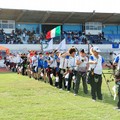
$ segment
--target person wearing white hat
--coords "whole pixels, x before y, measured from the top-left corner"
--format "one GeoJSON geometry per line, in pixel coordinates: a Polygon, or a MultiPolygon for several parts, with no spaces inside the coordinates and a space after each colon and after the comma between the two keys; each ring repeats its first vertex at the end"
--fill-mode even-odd
{"type": "Polygon", "coordinates": [[[103,57],[99,54],[101,51],[98,47],[93,47],[91,51],[92,51],[92,54],[89,59],[89,67],[90,75],[89,73],[90,78],[89,76],[91,88],[91,93],[93,101],[97,100],[96,99],[96,97],[100,100],[102,100],[101,85],[102,87],[102,69],[104,62],[105,62],[103,57]]]}
{"type": "Polygon", "coordinates": [[[98,53],[102,51],[98,48],[100,47],[93,47],[93,51],[97,52],[98,53]]]}

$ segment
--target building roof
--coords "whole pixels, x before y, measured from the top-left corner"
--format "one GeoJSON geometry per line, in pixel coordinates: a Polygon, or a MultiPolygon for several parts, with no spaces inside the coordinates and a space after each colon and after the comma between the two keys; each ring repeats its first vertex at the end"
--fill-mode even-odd
{"type": "Polygon", "coordinates": [[[17,22],[37,23],[48,24],[65,24],[63,23],[78,24],[88,22],[102,22],[104,24],[120,24],[120,13],[98,13],[94,11],[92,12],[67,12],[51,11],[44,11],[30,10],[26,10],[10,9],[0,9],[0,19],[3,20],[15,20],[17,22]]]}

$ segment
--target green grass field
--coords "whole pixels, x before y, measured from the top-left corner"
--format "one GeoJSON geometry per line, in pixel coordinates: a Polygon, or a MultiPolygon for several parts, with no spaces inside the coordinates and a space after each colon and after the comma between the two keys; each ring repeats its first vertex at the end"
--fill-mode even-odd
{"type": "MultiPolygon", "coordinates": [[[[29,79],[28,77],[16,74],[17,73],[0,73],[0,120],[119,120],[120,118],[120,112],[116,110],[112,109],[116,106],[118,100],[114,101],[113,99],[110,95],[106,84],[105,83],[104,78],[103,80],[102,91],[104,99],[103,101],[98,100],[95,102],[92,101],[90,94],[90,86],[89,89],[89,94],[87,95],[84,94],[82,89],[82,85],[81,84],[79,94],[78,96],[74,96],[72,92],[68,93],[67,91],[63,90],[62,91],[56,88],[51,86],[47,83],[41,82],[43,81],[38,81],[33,79],[29,79]]],[[[111,82],[110,85],[111,89],[114,84],[114,82],[111,82]]],[[[106,75],[109,80],[110,76],[106,75]]]]}

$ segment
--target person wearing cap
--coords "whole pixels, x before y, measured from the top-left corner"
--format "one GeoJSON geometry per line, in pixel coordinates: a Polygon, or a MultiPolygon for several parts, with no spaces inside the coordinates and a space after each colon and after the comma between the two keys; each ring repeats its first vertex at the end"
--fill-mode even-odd
{"type": "Polygon", "coordinates": [[[37,52],[35,52],[34,56],[32,58],[32,65],[33,75],[33,79],[34,77],[37,81],[37,77],[38,67],[38,59],[37,52]]]}
{"type": "Polygon", "coordinates": [[[37,78],[38,80],[43,77],[42,70],[43,72],[43,57],[42,52],[40,52],[38,58],[38,73],[37,78]]]}
{"type": "Polygon", "coordinates": [[[60,59],[60,51],[55,50],[54,53],[55,59],[57,63],[57,66],[55,70],[56,72],[55,83],[55,87],[58,87],[59,85],[59,71],[60,59]]]}
{"type": "Polygon", "coordinates": [[[78,94],[79,87],[81,78],[82,78],[83,90],[86,95],[88,92],[87,84],[86,80],[86,76],[88,67],[88,58],[86,56],[85,50],[83,49],[81,49],[79,54],[76,58],[76,70],[75,68],[76,72],[76,80],[75,84],[74,95],[78,94]]]}
{"type": "Polygon", "coordinates": [[[53,85],[52,75],[53,77],[53,75],[56,76],[56,71],[57,63],[53,52],[51,52],[48,60],[49,69],[48,72],[48,77],[50,85],[53,85]]]}
{"type": "Polygon", "coordinates": [[[114,60],[113,63],[114,66],[117,66],[117,71],[115,73],[115,81],[118,95],[117,93],[118,96],[118,98],[117,107],[115,109],[119,111],[120,111],[120,55],[117,55],[114,60]]]}
{"type": "Polygon", "coordinates": [[[89,76],[91,88],[91,93],[93,101],[96,101],[96,97],[100,100],[104,99],[102,97],[101,89],[102,83],[102,68],[104,64],[104,62],[105,62],[103,57],[99,54],[101,52],[99,48],[97,47],[93,47],[91,51],[92,54],[89,59],[89,67],[90,75],[89,73],[90,78],[89,76]]]}
{"type": "Polygon", "coordinates": [[[43,78],[45,83],[46,83],[47,77],[48,73],[47,75],[48,71],[47,73],[48,68],[48,64],[49,56],[49,52],[46,52],[44,56],[43,57],[43,78]]]}
{"type": "Polygon", "coordinates": [[[46,55],[49,55],[49,52],[46,52],[46,55]]]}
{"type": "Polygon", "coordinates": [[[23,61],[21,65],[21,71],[22,75],[26,75],[27,63],[27,56],[24,55],[26,54],[21,54],[21,57],[23,61]]]}

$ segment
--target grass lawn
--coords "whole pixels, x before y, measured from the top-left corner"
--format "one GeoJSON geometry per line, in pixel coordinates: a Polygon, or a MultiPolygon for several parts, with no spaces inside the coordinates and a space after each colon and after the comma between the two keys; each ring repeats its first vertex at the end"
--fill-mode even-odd
{"type": "MultiPolygon", "coordinates": [[[[113,99],[110,95],[106,84],[104,78],[103,80],[102,91],[104,99],[103,101],[98,100],[95,102],[92,101],[90,94],[90,85],[89,88],[89,94],[87,95],[84,94],[82,89],[82,85],[81,84],[79,94],[78,96],[74,96],[72,92],[68,93],[67,91],[63,90],[62,91],[56,88],[51,86],[47,83],[41,82],[43,81],[38,81],[33,79],[29,79],[28,77],[20,75],[18,75],[15,73],[0,73],[0,120],[119,120],[120,118],[120,112],[116,110],[112,109],[116,106],[118,100],[114,101],[113,99]]],[[[114,82],[110,82],[110,87],[112,88],[114,84],[114,82]]],[[[106,75],[107,79],[111,78],[111,76],[110,75],[106,75]]],[[[103,71],[106,72],[108,71],[103,71]]]]}

